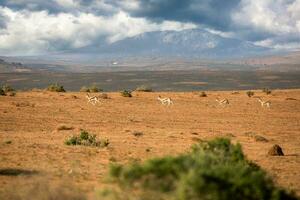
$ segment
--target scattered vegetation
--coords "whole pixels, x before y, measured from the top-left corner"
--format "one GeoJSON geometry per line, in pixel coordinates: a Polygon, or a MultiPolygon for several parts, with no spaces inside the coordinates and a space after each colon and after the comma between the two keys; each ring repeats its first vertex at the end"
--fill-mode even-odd
{"type": "Polygon", "coordinates": [[[257,134],[253,132],[248,132],[244,133],[244,134],[249,137],[254,139],[255,141],[260,142],[268,142],[269,140],[263,136],[257,134]]]}
{"type": "Polygon", "coordinates": [[[271,90],[267,88],[263,88],[262,92],[263,92],[268,95],[272,93],[272,91],[271,90]]]}
{"type": "Polygon", "coordinates": [[[108,99],[109,97],[108,98],[108,94],[104,93],[101,93],[98,97],[102,99],[108,99]]]}
{"type": "Polygon", "coordinates": [[[121,93],[121,96],[126,97],[132,97],[131,91],[125,90],[124,89],[121,93]]]}
{"type": "Polygon", "coordinates": [[[1,87],[0,88],[0,96],[15,96],[16,94],[15,90],[10,86],[9,85],[5,85],[1,87]]]}
{"type": "Polygon", "coordinates": [[[203,91],[201,92],[200,92],[199,96],[202,97],[207,97],[207,94],[203,91]]]}
{"type": "Polygon", "coordinates": [[[134,131],[132,134],[136,137],[138,137],[143,136],[143,132],[138,131],[134,131]]]}
{"type": "Polygon", "coordinates": [[[297,199],[294,195],[276,186],[267,174],[258,166],[246,159],[239,144],[233,145],[229,139],[220,138],[206,142],[201,142],[193,146],[191,152],[174,157],[169,156],[161,158],[157,158],[146,161],[143,163],[133,163],[127,166],[115,164],[111,165],[110,170],[110,176],[115,183],[120,186],[119,190],[113,189],[108,192],[103,196],[110,198],[119,199],[169,199],[188,200],[192,199],[215,200],[243,199],[247,200],[262,199],[270,199],[274,200],[285,199],[297,199]]]}
{"type": "Polygon", "coordinates": [[[14,92],[15,91],[12,87],[8,85],[4,85],[3,87],[2,85],[2,89],[5,93],[10,92],[14,92]]]}
{"type": "Polygon", "coordinates": [[[254,137],[255,141],[262,142],[267,142],[270,141],[266,138],[260,135],[255,135],[254,137]]]}
{"type": "Polygon", "coordinates": [[[254,96],[254,92],[252,91],[247,91],[246,93],[249,98],[253,96],[254,96]]]}
{"type": "Polygon", "coordinates": [[[3,89],[1,87],[0,89],[0,96],[5,96],[6,95],[3,89]]]}
{"type": "Polygon", "coordinates": [[[91,86],[89,87],[83,86],[80,90],[80,92],[89,92],[93,93],[102,92],[103,90],[94,85],[95,86],[91,86]]]}
{"type": "Polygon", "coordinates": [[[57,83],[53,84],[52,84],[48,86],[47,90],[53,92],[66,92],[62,85],[60,85],[57,83]]]}
{"type": "Polygon", "coordinates": [[[138,86],[135,90],[135,91],[142,92],[153,92],[153,90],[150,86],[144,85],[140,85],[142,86],[138,86]]]}
{"type": "Polygon", "coordinates": [[[15,105],[17,107],[35,107],[35,104],[34,103],[30,103],[30,102],[25,101],[23,102],[12,102],[12,105],[15,105]]]}
{"type": "Polygon", "coordinates": [[[71,126],[61,125],[59,125],[56,130],[59,131],[68,130],[72,130],[75,128],[71,126]]]}
{"type": "Polygon", "coordinates": [[[87,131],[83,130],[82,129],[79,135],[74,135],[65,140],[65,144],[68,145],[77,145],[90,146],[101,147],[105,147],[109,145],[109,139],[97,140],[96,135],[89,134],[87,131]]]}

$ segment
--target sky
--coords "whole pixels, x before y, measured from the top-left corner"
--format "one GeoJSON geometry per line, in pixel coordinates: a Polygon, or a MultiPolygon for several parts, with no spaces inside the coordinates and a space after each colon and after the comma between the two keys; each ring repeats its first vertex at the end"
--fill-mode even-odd
{"type": "Polygon", "coordinates": [[[199,28],[224,37],[234,38],[250,42],[256,45],[282,50],[292,51],[300,50],[300,0],[174,0],[0,0],[0,55],[36,55],[75,49],[105,42],[111,43],[146,32],[171,30],[176,31],[199,28]]]}

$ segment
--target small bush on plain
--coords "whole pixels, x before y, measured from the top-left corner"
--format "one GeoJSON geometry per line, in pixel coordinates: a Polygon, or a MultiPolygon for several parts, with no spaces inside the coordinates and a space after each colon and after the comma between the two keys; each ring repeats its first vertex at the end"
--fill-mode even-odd
{"type": "Polygon", "coordinates": [[[79,135],[74,135],[65,140],[65,144],[68,145],[79,145],[88,146],[101,147],[105,147],[109,145],[109,140],[107,139],[98,140],[96,137],[96,135],[93,135],[84,130],[82,130],[79,135]]]}
{"type": "Polygon", "coordinates": [[[12,87],[8,85],[4,85],[3,87],[2,85],[2,89],[5,93],[10,92],[14,92],[15,91],[12,87]]]}
{"type": "Polygon", "coordinates": [[[121,96],[126,97],[132,97],[131,91],[125,90],[124,89],[121,93],[121,96]]]}
{"type": "Polygon", "coordinates": [[[246,93],[248,97],[250,97],[254,96],[254,92],[252,91],[247,91],[246,93]]]}
{"type": "Polygon", "coordinates": [[[199,96],[202,97],[207,97],[207,94],[203,91],[201,92],[200,92],[199,96]]]}
{"type": "Polygon", "coordinates": [[[272,91],[271,90],[267,88],[263,88],[262,92],[263,92],[268,95],[272,93],[272,91]]]}
{"type": "Polygon", "coordinates": [[[135,91],[142,92],[152,92],[153,90],[150,86],[144,85],[140,85],[142,86],[137,87],[135,91]]]}
{"type": "Polygon", "coordinates": [[[57,84],[52,84],[48,86],[47,90],[53,92],[66,92],[63,86],[56,83],[57,84]]]}
{"type": "Polygon", "coordinates": [[[115,195],[116,199],[143,199],[148,196],[148,199],[163,199],[186,200],[221,200],[242,199],[246,200],[267,199],[273,200],[288,199],[297,199],[294,195],[276,186],[267,174],[259,167],[246,159],[239,144],[233,145],[229,139],[221,138],[206,142],[201,142],[193,146],[191,152],[177,156],[168,156],[161,158],[152,159],[140,164],[136,163],[126,166],[115,164],[110,166],[110,177],[119,185],[120,191],[115,193],[122,195],[115,195]],[[155,198],[151,198],[150,194],[155,194],[155,198]]]}
{"type": "Polygon", "coordinates": [[[80,92],[88,92],[95,93],[103,91],[103,90],[99,88],[96,86],[92,86],[88,87],[84,86],[80,89],[80,92]]]}

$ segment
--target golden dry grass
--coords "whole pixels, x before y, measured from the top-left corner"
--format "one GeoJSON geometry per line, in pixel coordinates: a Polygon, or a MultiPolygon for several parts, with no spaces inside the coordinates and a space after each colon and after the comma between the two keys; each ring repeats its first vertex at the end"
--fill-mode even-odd
{"type": "Polygon", "coordinates": [[[278,184],[285,187],[296,191],[300,196],[300,152],[300,90],[275,90],[269,96],[257,90],[254,94],[272,102],[271,109],[262,108],[256,98],[249,98],[244,90],[234,94],[230,91],[224,92],[206,92],[209,96],[201,99],[198,94],[190,92],[186,93],[151,93],[133,92],[133,98],[122,98],[119,93],[108,93],[110,99],[100,99],[101,103],[95,106],[88,104],[84,93],[54,93],[42,91],[38,92],[20,92],[14,97],[0,97],[0,169],[17,169],[38,171],[37,175],[7,176],[0,175],[0,191],[11,187],[18,182],[34,182],[36,176],[48,176],[51,184],[55,185],[62,181],[70,180],[84,191],[91,194],[102,186],[110,162],[126,163],[132,161],[137,161],[164,155],[177,154],[188,150],[192,144],[200,140],[218,137],[230,137],[235,142],[240,142],[248,158],[266,169],[278,184]],[[98,138],[108,138],[111,144],[106,148],[98,148],[77,146],[73,147],[64,145],[64,141],[68,136],[79,133],[81,128],[97,135],[98,138]],[[268,149],[275,144],[280,144],[286,156],[278,157],[267,156],[268,149]],[[156,100],[158,95],[172,98],[174,105],[169,107],[163,106],[156,100]],[[216,97],[229,99],[230,105],[224,108],[220,107],[215,100],[216,97]],[[60,131],[56,130],[63,123],[75,129],[60,131]],[[254,134],[265,137],[267,141],[260,141],[255,139],[254,134]],[[17,106],[25,102],[36,106],[17,106]],[[134,136],[135,131],[144,133],[138,137],[134,136]],[[297,100],[290,101],[286,98],[292,98],[297,100]],[[73,98],[75,94],[79,98],[73,98]],[[8,144],[4,141],[12,141],[8,144]]]}

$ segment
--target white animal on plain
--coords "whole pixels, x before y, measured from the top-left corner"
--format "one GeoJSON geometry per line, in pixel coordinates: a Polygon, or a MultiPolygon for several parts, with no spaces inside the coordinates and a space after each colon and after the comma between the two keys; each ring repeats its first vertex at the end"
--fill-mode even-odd
{"type": "Polygon", "coordinates": [[[88,99],[88,103],[91,103],[92,105],[96,105],[97,101],[99,104],[100,102],[97,96],[90,96],[87,92],[86,97],[88,99]]]}
{"type": "Polygon", "coordinates": [[[226,99],[221,99],[221,100],[218,98],[216,98],[216,100],[219,104],[221,106],[226,107],[224,106],[229,105],[229,100],[225,98],[226,99]]]}
{"type": "Polygon", "coordinates": [[[171,98],[166,97],[168,98],[163,98],[160,96],[157,97],[157,98],[161,103],[162,105],[166,105],[170,106],[172,104],[173,106],[173,100],[172,102],[171,98]]]}
{"type": "Polygon", "coordinates": [[[271,104],[271,102],[269,101],[264,101],[260,98],[258,98],[258,100],[261,104],[262,107],[265,107],[270,108],[271,104]]]}

